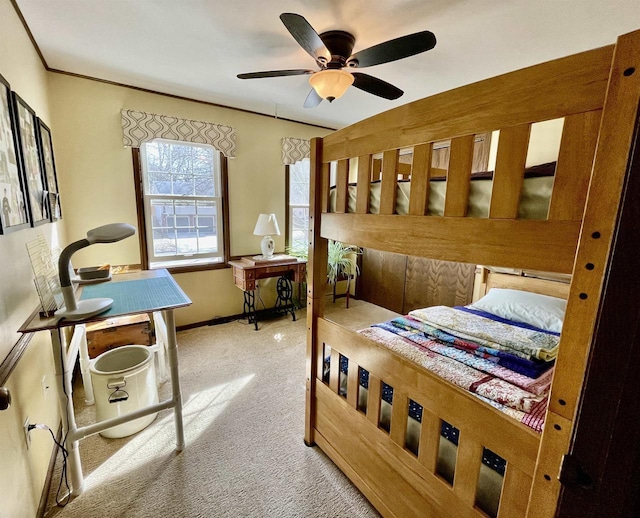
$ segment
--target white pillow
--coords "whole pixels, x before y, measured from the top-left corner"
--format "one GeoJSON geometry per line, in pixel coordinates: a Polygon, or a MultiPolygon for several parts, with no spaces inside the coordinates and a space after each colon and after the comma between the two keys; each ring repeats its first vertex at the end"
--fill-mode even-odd
{"type": "Polygon", "coordinates": [[[487,294],[476,302],[468,306],[469,308],[483,311],[512,321],[525,323],[544,330],[560,333],[561,331],[567,302],[563,299],[519,290],[498,288],[491,288],[487,294]]]}

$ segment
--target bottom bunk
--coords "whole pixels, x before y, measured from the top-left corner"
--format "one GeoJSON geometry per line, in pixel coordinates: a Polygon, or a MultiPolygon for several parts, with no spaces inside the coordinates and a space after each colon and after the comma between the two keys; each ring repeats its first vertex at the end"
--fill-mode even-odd
{"type": "MultiPolygon", "coordinates": [[[[551,369],[540,373],[543,385],[533,389],[534,396],[525,409],[537,414],[535,419],[522,419],[523,412],[496,402],[478,399],[479,385],[495,383],[494,376],[481,376],[473,387],[475,394],[449,381],[443,379],[411,359],[413,353],[390,349],[375,334],[387,333],[388,323],[357,332],[321,318],[317,322],[318,344],[314,402],[314,440],[351,479],[384,516],[525,516],[538,451],[546,401],[544,397],[551,379],[551,369]]],[[[555,294],[569,288],[566,284],[531,279],[531,291],[555,294]]],[[[502,288],[510,276],[494,275],[502,288]]],[[[522,289],[522,277],[516,277],[518,288],[522,289]]],[[[406,336],[399,336],[398,341],[407,342],[406,336]]],[[[403,316],[393,320],[403,323],[403,316]]],[[[493,285],[490,278],[486,291],[493,285]]]]}

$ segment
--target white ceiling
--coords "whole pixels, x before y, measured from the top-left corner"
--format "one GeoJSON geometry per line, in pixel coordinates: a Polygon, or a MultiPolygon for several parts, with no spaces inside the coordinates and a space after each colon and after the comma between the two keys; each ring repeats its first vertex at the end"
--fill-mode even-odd
{"type": "Polygon", "coordinates": [[[614,42],[618,35],[640,28],[640,0],[218,0],[15,0],[49,68],[309,123],[338,128],[399,105],[458,86],[537,63],[614,42]],[[434,50],[394,62],[361,70],[395,85],[406,92],[397,101],[388,101],[351,87],[344,96],[330,104],[324,101],[314,109],[302,108],[309,89],[308,76],[244,80],[236,79],[237,73],[298,68],[317,68],[311,57],[299,46],[278,18],[281,12],[301,13],[318,33],[330,30],[346,30],[356,36],[355,52],[387,40],[422,30],[431,30],[438,38],[434,50]]]}

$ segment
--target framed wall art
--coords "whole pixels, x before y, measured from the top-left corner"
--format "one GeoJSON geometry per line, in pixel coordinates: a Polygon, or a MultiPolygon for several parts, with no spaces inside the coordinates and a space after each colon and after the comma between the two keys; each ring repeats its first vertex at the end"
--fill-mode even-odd
{"type": "Polygon", "coordinates": [[[0,199],[1,203],[0,222],[0,233],[7,233],[22,229],[30,226],[29,212],[27,206],[28,202],[18,149],[17,131],[16,122],[9,83],[0,74],[0,199]]]}
{"type": "Polygon", "coordinates": [[[19,146],[26,183],[29,213],[33,227],[50,221],[48,196],[46,190],[46,181],[39,155],[37,140],[37,125],[35,113],[17,93],[13,92],[14,104],[19,146]]]}
{"type": "Polygon", "coordinates": [[[48,197],[48,205],[51,221],[56,221],[62,218],[61,212],[57,176],[55,165],[51,132],[45,123],[39,118],[37,118],[37,129],[39,153],[42,169],[44,173],[46,181],[46,189],[48,197]]]}

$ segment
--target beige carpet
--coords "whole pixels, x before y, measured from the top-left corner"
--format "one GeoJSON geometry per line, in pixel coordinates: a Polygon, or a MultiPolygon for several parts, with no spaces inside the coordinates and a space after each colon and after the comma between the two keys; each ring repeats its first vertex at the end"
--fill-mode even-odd
{"type": "MultiPolygon", "coordinates": [[[[288,316],[260,323],[260,331],[242,321],[178,332],[181,383],[184,405],[186,448],[181,454],[174,451],[175,438],[172,411],[161,412],[150,426],[129,438],[109,439],[96,435],[81,441],[81,456],[85,478],[85,492],[62,508],[54,504],[63,460],[58,456],[45,517],[70,517],[374,517],[379,515],[360,493],[317,447],[310,448],[304,445],[305,364],[306,330],[304,311],[298,311],[296,323],[288,316]]],[[[359,328],[387,318],[390,313],[360,301],[351,300],[351,307],[344,311],[344,299],[327,305],[327,316],[350,327],[359,328]]],[[[94,407],[85,405],[81,383],[77,383],[74,396],[78,425],[94,423],[94,407]]],[[[161,398],[170,392],[169,382],[160,387],[161,398]]]]}

